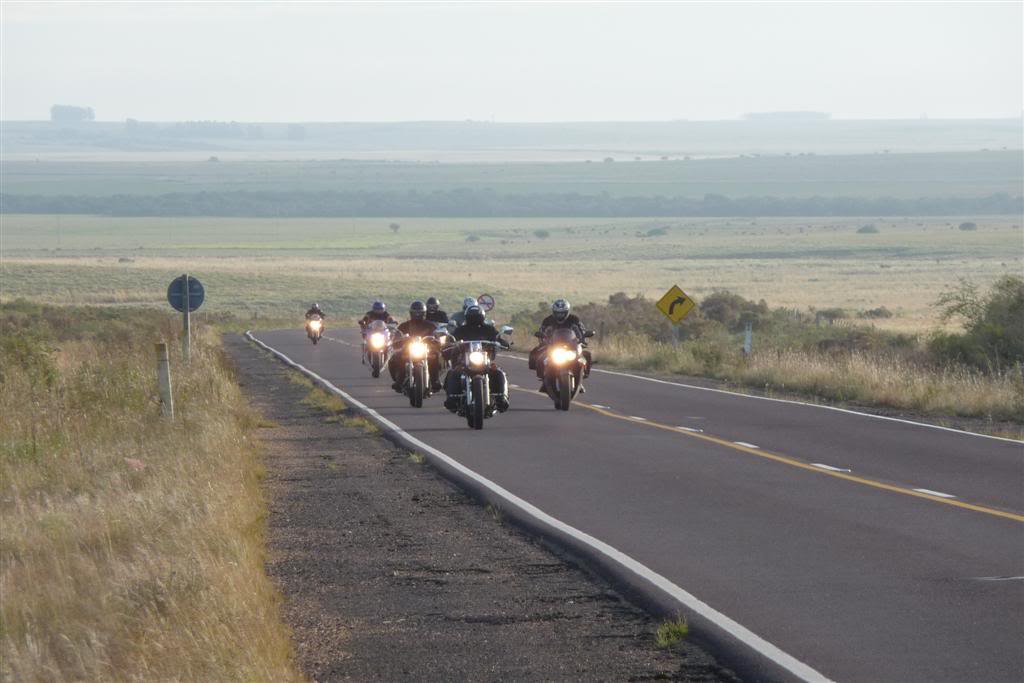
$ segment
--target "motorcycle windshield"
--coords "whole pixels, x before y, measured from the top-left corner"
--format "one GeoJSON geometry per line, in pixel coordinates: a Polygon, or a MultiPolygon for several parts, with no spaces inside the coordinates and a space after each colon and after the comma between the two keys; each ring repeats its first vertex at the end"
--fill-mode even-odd
{"type": "Polygon", "coordinates": [[[549,337],[549,343],[554,344],[562,344],[570,346],[574,346],[580,342],[574,330],[562,328],[552,331],[549,337]]]}

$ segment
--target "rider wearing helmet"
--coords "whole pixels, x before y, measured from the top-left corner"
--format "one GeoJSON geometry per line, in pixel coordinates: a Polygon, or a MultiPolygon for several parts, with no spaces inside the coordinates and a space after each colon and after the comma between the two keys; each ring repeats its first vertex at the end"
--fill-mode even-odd
{"type": "MultiPolygon", "coordinates": [[[[389,370],[393,379],[392,389],[400,393],[405,379],[406,360],[403,351],[407,342],[414,337],[431,337],[436,329],[436,324],[426,319],[427,309],[423,302],[418,300],[411,303],[409,311],[411,318],[398,326],[398,330],[403,336],[393,343],[394,352],[389,361],[389,370]]],[[[434,392],[440,390],[441,386],[438,381],[439,353],[435,344],[428,342],[430,353],[428,359],[431,387],[434,392]]]]}
{"type": "Polygon", "coordinates": [[[375,300],[371,306],[371,310],[366,313],[363,318],[359,320],[360,327],[364,328],[375,320],[381,320],[390,325],[395,322],[393,318],[387,312],[386,304],[380,300],[375,300]]]}
{"type": "MultiPolygon", "coordinates": [[[[538,378],[543,379],[543,367],[539,362],[539,358],[546,348],[546,339],[550,332],[556,329],[569,329],[573,331],[581,342],[585,343],[586,331],[578,316],[571,313],[571,305],[567,300],[559,298],[553,302],[551,308],[551,314],[542,320],[539,331],[541,341],[529,354],[529,368],[536,370],[538,378]]],[[[584,377],[589,377],[592,360],[590,352],[584,349],[583,355],[587,362],[584,367],[584,377]]]]}
{"type": "Polygon", "coordinates": [[[459,327],[465,323],[465,316],[467,311],[470,307],[477,306],[477,300],[473,297],[465,297],[463,301],[462,310],[452,315],[450,320],[454,327],[459,327]]]}
{"type": "MultiPolygon", "coordinates": [[[[505,349],[510,348],[510,344],[502,338],[497,328],[486,322],[483,310],[474,304],[465,310],[465,322],[451,334],[456,341],[487,341],[496,342],[505,349]]],[[[445,407],[454,412],[458,407],[462,386],[462,365],[453,365],[446,378],[445,386],[446,394],[445,407]]],[[[495,397],[495,403],[499,412],[504,412],[509,408],[507,379],[504,372],[494,367],[489,376],[491,389],[495,397]]],[[[496,352],[492,346],[489,350],[489,355],[493,358],[496,352]]],[[[446,353],[451,355],[457,347],[453,346],[446,353]]]]}
{"type": "Polygon", "coordinates": [[[306,321],[310,319],[314,316],[318,316],[322,319],[325,318],[325,315],[318,303],[313,303],[309,309],[305,314],[306,321]]]}
{"type": "Polygon", "coordinates": [[[430,296],[426,302],[426,319],[437,324],[444,324],[450,322],[446,312],[440,309],[440,303],[436,296],[430,296]]]}

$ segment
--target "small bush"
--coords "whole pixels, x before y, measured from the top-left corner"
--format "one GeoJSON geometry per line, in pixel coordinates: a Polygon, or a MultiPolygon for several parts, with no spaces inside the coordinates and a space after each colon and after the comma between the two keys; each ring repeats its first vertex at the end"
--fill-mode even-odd
{"type": "Polygon", "coordinates": [[[893,317],[893,313],[883,305],[877,308],[861,311],[857,316],[864,319],[885,319],[893,317]]]}
{"type": "Polygon", "coordinates": [[[465,239],[466,242],[476,242],[480,240],[479,236],[475,234],[469,234],[465,239]]]}
{"type": "Polygon", "coordinates": [[[547,239],[550,235],[550,231],[543,229],[538,229],[533,231],[533,233],[537,238],[542,239],[547,239]]]}
{"type": "Polygon", "coordinates": [[[959,230],[964,231],[973,231],[977,230],[977,225],[973,222],[963,222],[958,225],[959,230]]]}
{"type": "Polygon", "coordinates": [[[879,233],[878,228],[873,224],[866,224],[857,229],[857,233],[862,234],[875,234],[879,233]]]}

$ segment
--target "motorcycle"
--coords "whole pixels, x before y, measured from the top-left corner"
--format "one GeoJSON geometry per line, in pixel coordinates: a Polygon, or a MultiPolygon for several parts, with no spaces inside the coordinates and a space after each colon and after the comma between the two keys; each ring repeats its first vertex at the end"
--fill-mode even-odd
{"type": "MultiPolygon", "coordinates": [[[[466,418],[469,428],[479,430],[483,428],[484,420],[491,417],[497,412],[507,410],[507,394],[505,407],[499,408],[490,385],[490,375],[492,371],[502,372],[490,356],[490,350],[503,347],[502,343],[487,341],[464,341],[458,343],[458,352],[461,356],[462,392],[456,413],[466,418]]],[[[506,326],[500,331],[504,335],[511,334],[513,328],[506,326]]]]}
{"type": "Polygon", "coordinates": [[[405,373],[402,391],[409,399],[410,405],[417,408],[422,407],[424,399],[432,395],[430,364],[432,355],[437,356],[436,350],[437,342],[434,337],[411,337],[406,341],[403,351],[405,358],[405,373]]]}
{"type": "Polygon", "coordinates": [[[381,370],[386,366],[392,351],[392,340],[394,332],[391,326],[380,320],[374,320],[363,331],[363,364],[370,365],[372,377],[376,378],[380,376],[381,370]]]}
{"type": "Polygon", "coordinates": [[[306,326],[307,336],[315,346],[322,338],[324,325],[322,317],[318,315],[312,315],[308,320],[307,318],[306,326]]]}
{"type": "MultiPolygon", "coordinates": [[[[585,344],[572,329],[555,329],[545,339],[545,352],[541,359],[543,374],[543,389],[553,401],[556,410],[568,411],[572,401],[582,389],[582,380],[588,360],[583,351],[585,344]]],[[[593,331],[585,331],[584,338],[593,337],[593,331]]],[[[535,335],[543,339],[541,332],[535,335]]]]}

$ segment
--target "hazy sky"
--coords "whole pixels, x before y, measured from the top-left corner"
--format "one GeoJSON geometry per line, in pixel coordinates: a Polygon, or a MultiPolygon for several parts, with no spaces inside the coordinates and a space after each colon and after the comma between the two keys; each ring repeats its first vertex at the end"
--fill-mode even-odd
{"type": "Polygon", "coordinates": [[[52,103],[93,106],[99,120],[154,120],[333,121],[494,119],[498,121],[732,119],[750,111],[811,110],[831,112],[835,118],[1014,117],[1024,109],[1023,3],[635,3],[348,4],[334,3],[51,3],[2,1],[1,117],[8,120],[45,119],[52,103]]]}

